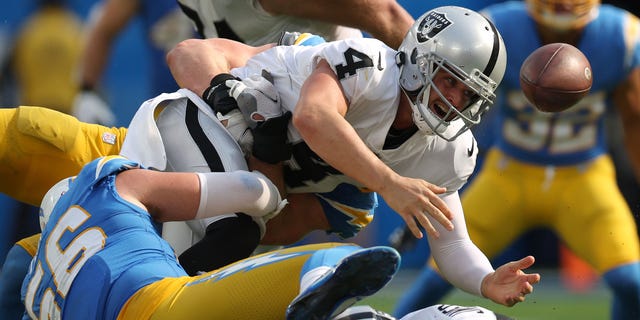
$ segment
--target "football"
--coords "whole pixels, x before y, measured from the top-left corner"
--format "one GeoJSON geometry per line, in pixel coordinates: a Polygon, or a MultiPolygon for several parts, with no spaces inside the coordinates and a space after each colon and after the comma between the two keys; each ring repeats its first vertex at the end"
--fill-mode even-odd
{"type": "Polygon", "coordinates": [[[524,94],[531,104],[541,111],[546,112],[558,112],[568,109],[589,93],[592,85],[592,73],[590,63],[584,54],[578,48],[566,43],[551,43],[538,48],[527,57],[520,68],[520,85],[524,94]]]}

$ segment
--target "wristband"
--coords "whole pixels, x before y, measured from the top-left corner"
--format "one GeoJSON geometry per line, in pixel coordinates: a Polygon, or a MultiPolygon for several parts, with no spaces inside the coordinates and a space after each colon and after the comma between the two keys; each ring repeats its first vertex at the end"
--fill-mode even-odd
{"type": "Polygon", "coordinates": [[[202,97],[205,102],[212,108],[214,112],[225,115],[232,110],[238,108],[236,100],[229,95],[229,88],[224,84],[228,80],[240,80],[229,73],[221,73],[212,78],[210,85],[203,93],[202,97]]]}

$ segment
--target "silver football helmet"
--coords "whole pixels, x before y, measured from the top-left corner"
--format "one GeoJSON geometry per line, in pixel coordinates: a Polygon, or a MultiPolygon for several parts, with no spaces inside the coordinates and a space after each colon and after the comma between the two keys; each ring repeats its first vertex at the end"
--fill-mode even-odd
{"type": "Polygon", "coordinates": [[[47,192],[44,196],[40,206],[39,215],[39,220],[41,231],[43,231],[55,206],[62,195],[68,191],[71,183],[75,177],[69,177],[61,180],[52,186],[47,192]]]}
{"type": "Polygon", "coordinates": [[[400,68],[400,86],[411,102],[414,122],[420,130],[429,134],[436,134],[449,141],[453,140],[481,120],[481,116],[495,101],[495,91],[504,74],[506,66],[506,50],[501,36],[492,23],[482,15],[469,9],[453,6],[445,6],[430,10],[418,18],[405,37],[398,51],[396,61],[400,68]],[[435,75],[440,71],[446,71],[459,82],[465,84],[468,89],[470,100],[465,106],[454,107],[433,82],[435,75]],[[439,95],[441,103],[428,104],[431,92],[439,95]]]}

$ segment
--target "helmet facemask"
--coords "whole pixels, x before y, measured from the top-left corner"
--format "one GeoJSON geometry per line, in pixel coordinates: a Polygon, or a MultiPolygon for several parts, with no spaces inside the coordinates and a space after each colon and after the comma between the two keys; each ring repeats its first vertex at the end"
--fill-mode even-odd
{"type": "Polygon", "coordinates": [[[409,64],[415,64],[416,72],[422,84],[417,90],[410,91],[403,89],[411,104],[414,122],[421,131],[437,134],[445,140],[452,141],[465,131],[480,122],[482,114],[492,105],[496,97],[494,92],[497,86],[494,81],[479,70],[474,68],[469,74],[462,69],[435,53],[430,53],[419,55],[412,55],[409,64]],[[446,97],[434,81],[439,72],[446,72],[448,76],[453,77],[457,82],[465,85],[469,100],[464,106],[455,107],[446,97]],[[432,92],[438,95],[439,99],[430,105],[430,96],[432,92]],[[449,126],[454,122],[454,126],[449,126]]]}

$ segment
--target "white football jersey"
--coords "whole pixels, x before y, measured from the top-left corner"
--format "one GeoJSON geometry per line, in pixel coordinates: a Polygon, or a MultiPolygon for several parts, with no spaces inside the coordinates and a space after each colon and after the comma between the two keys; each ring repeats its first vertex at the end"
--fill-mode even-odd
{"type": "Polygon", "coordinates": [[[277,42],[282,31],[309,32],[324,37],[327,41],[350,38],[362,38],[362,33],[356,29],[313,20],[281,15],[271,15],[262,8],[258,0],[177,0],[187,16],[193,21],[197,30],[206,38],[226,38],[240,41],[252,45],[259,45],[277,42]]]}
{"type": "MultiPolygon", "coordinates": [[[[274,76],[274,83],[280,93],[283,109],[294,110],[303,83],[319,61],[326,60],[339,78],[345,95],[349,102],[349,108],[345,117],[368,147],[385,163],[401,175],[422,179],[447,188],[449,192],[457,191],[465,182],[474,169],[477,152],[474,138],[469,130],[450,143],[435,135],[428,135],[419,131],[395,149],[383,149],[384,143],[395,117],[402,92],[398,86],[399,70],[395,62],[396,51],[376,39],[348,39],[311,46],[277,46],[255,56],[242,68],[233,69],[231,73],[241,78],[260,73],[264,68],[274,76]]],[[[341,182],[356,183],[330,167],[306,147],[297,131],[290,124],[288,137],[294,145],[293,157],[287,163],[289,172],[285,171],[286,184],[291,192],[328,192],[341,182]]]]}

